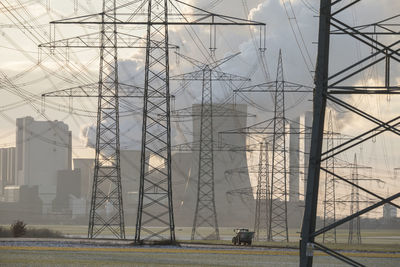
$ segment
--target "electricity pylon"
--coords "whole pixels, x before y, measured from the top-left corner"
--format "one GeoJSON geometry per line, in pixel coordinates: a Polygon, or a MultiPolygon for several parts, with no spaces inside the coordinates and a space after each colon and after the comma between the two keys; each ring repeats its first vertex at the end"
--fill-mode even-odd
{"type": "MultiPolygon", "coordinates": [[[[146,241],[165,241],[175,243],[175,228],[173,214],[171,177],[171,143],[170,110],[169,61],[169,26],[197,25],[220,26],[228,25],[237,26],[257,26],[264,29],[265,23],[248,20],[212,13],[177,0],[146,0],[141,2],[134,12],[116,13],[116,9],[120,10],[136,3],[135,2],[115,8],[115,1],[108,1],[114,3],[114,8],[109,6],[100,14],[95,14],[60,20],[53,24],[78,24],[93,25],[104,24],[105,28],[111,28],[117,25],[146,25],[146,36],[144,44],[146,48],[145,61],[145,72],[142,135],[142,148],[138,208],[136,224],[135,243],[140,244],[146,241]],[[178,8],[177,4],[184,5],[188,12],[182,13],[178,8]],[[159,115],[163,116],[167,120],[158,120],[159,115]],[[141,12],[147,7],[147,12],[141,12]],[[169,7],[175,12],[171,13],[169,7]],[[141,236],[143,231],[146,236],[141,236]],[[194,13],[189,12],[194,9],[194,13]]],[[[124,44],[135,45],[142,44],[141,40],[131,42],[125,42],[124,44]]],[[[86,43],[77,38],[76,43],[86,43]]],[[[108,46],[110,40],[105,38],[108,46]]],[[[110,35],[111,40],[116,35],[110,35]]]]}
{"type": "Polygon", "coordinates": [[[268,237],[273,240],[280,238],[283,240],[289,241],[288,231],[287,210],[287,200],[288,196],[287,189],[287,176],[286,167],[287,163],[286,148],[286,125],[284,95],[284,82],[282,56],[281,51],[279,51],[279,55],[276,82],[276,89],[274,97],[274,130],[272,148],[273,146],[272,157],[271,183],[270,210],[270,220],[268,237]]]}
{"type": "MultiPolygon", "coordinates": [[[[349,228],[348,243],[351,244],[361,244],[360,218],[359,216],[349,221],[349,228]]],[[[351,189],[350,215],[351,215],[360,211],[360,199],[359,188],[354,186],[351,189]]],[[[353,167],[351,175],[351,182],[358,186],[359,184],[359,177],[357,161],[357,155],[355,153],[354,157],[354,160],[353,167]]]]}
{"type": "Polygon", "coordinates": [[[269,189],[269,170],[268,143],[264,140],[260,145],[259,163],[259,167],[257,183],[256,199],[255,220],[254,224],[255,240],[261,240],[262,236],[268,237],[269,222],[268,218],[269,214],[268,210],[269,206],[270,194],[269,189]]]}
{"type": "MultiPolygon", "coordinates": [[[[57,47],[72,48],[100,48],[99,80],[97,84],[91,84],[42,94],[46,97],[98,97],[96,135],[94,176],[92,190],[88,234],[88,238],[96,238],[105,231],[110,231],[116,238],[125,239],[125,230],[121,180],[120,157],[119,108],[119,97],[142,97],[144,92],[140,88],[129,85],[118,83],[118,48],[138,48],[137,42],[142,38],[122,34],[117,31],[116,16],[116,0],[104,0],[102,5],[100,40],[97,33],[61,40],[39,45],[39,47],[53,49],[57,47]],[[120,96],[118,91],[123,87],[124,93],[120,96]],[[123,45],[118,44],[119,40],[123,45]]],[[[63,23],[56,21],[51,24],[63,23]]],[[[78,21],[72,24],[80,24],[78,21]]]]}
{"type": "Polygon", "coordinates": [[[363,25],[355,26],[342,15],[351,8],[357,8],[357,5],[366,4],[364,0],[350,1],[343,5],[337,4],[343,1],[327,0],[320,0],[318,51],[315,75],[315,89],[313,97],[313,124],[305,205],[300,244],[300,267],[309,267],[313,265],[314,250],[318,249],[349,265],[356,266],[364,265],[315,241],[322,234],[342,225],[387,203],[399,209],[400,206],[392,201],[400,197],[400,192],[389,196],[381,196],[369,189],[359,186],[337,173],[332,173],[337,181],[342,181],[374,197],[376,202],[350,215],[320,229],[316,229],[317,213],[319,201],[320,176],[322,171],[329,172],[323,165],[325,160],[333,156],[337,157],[344,152],[355,148],[365,142],[385,133],[390,132],[400,136],[398,116],[386,121],[381,120],[371,112],[370,107],[364,108],[355,105],[348,101],[354,99],[348,95],[374,95],[399,94],[400,87],[394,84],[390,76],[392,67],[398,60],[399,43],[397,36],[400,23],[399,16],[393,16],[389,18],[381,18],[377,21],[368,22],[363,25]],[[325,125],[327,104],[332,103],[375,125],[366,131],[354,128],[356,135],[345,142],[337,145],[328,151],[322,151],[325,125]],[[360,58],[349,58],[332,68],[332,57],[337,56],[330,51],[333,44],[337,44],[336,40],[330,40],[339,35],[341,40],[354,41],[371,49],[372,53],[360,58]],[[373,84],[355,85],[354,80],[360,78],[372,69],[379,68],[384,75],[373,84]]]}
{"type": "MultiPolygon", "coordinates": [[[[288,195],[287,184],[288,171],[287,170],[286,139],[288,135],[286,130],[287,118],[285,118],[285,93],[289,92],[294,93],[304,92],[308,93],[312,92],[311,88],[298,84],[288,82],[284,80],[282,54],[280,49],[279,53],[276,80],[274,81],[236,90],[233,92],[242,93],[273,92],[274,116],[272,120],[256,124],[255,127],[248,127],[245,129],[240,129],[235,133],[244,133],[248,134],[253,133],[272,134],[272,150],[270,187],[269,214],[269,223],[268,238],[272,241],[289,241],[288,231],[287,208],[288,195]],[[265,128],[260,125],[266,123],[265,128]]],[[[301,130],[299,129],[297,135],[301,130]]]]}
{"type": "MultiPolygon", "coordinates": [[[[122,194],[120,159],[119,109],[118,86],[117,39],[115,33],[117,30],[117,25],[102,24],[101,44],[108,42],[112,43],[111,48],[104,48],[100,50],[99,91],[98,105],[96,135],[96,148],[94,177],[90,212],[89,229],[88,235],[91,239],[96,236],[106,228],[112,231],[114,235],[119,234],[119,238],[125,238],[124,217],[122,194]],[[99,208],[110,203],[113,210],[110,214],[102,215],[98,212],[99,208]],[[111,186],[107,194],[101,186],[106,183],[111,186]],[[111,82],[113,85],[108,87],[106,82],[111,82]],[[109,125],[105,125],[105,121],[108,121],[109,125]]],[[[102,21],[110,20],[114,23],[116,19],[115,6],[115,0],[113,1],[103,1],[103,8],[102,21]],[[110,18],[103,13],[108,9],[114,9],[113,16],[110,18]]]]}
{"type": "Polygon", "coordinates": [[[195,210],[191,238],[193,240],[197,237],[204,239],[210,239],[219,240],[219,231],[215,199],[214,180],[214,147],[213,108],[212,87],[213,81],[249,81],[248,78],[222,72],[216,69],[239,54],[235,54],[227,57],[210,63],[203,63],[184,55],[177,54],[198,68],[199,70],[192,72],[171,77],[171,80],[196,81],[202,81],[202,99],[200,115],[200,137],[198,175],[196,208],[195,210]]]}
{"type": "MultiPolygon", "coordinates": [[[[165,45],[157,49],[147,49],[146,53],[145,100],[144,98],[142,144],[141,175],[139,193],[139,201],[135,240],[138,244],[141,242],[141,230],[146,232],[150,235],[145,239],[165,239],[162,235],[166,230],[170,231],[169,242],[175,242],[175,237],[172,200],[171,169],[170,109],[169,92],[169,55],[165,45]],[[149,227],[154,221],[170,227],[156,232],[149,227]],[[166,99],[158,102],[149,101],[146,96],[155,94],[164,95],[166,99]],[[154,154],[164,162],[163,164],[156,166],[150,163],[151,154],[154,154]],[[156,113],[166,117],[166,120],[157,120],[156,113]],[[144,205],[144,198],[148,202],[144,205]],[[144,170],[148,167],[148,171],[144,170]]],[[[167,45],[168,37],[168,28],[169,24],[174,24],[168,18],[168,0],[160,1],[154,1],[148,0],[148,9],[147,36],[148,42],[155,39],[160,42],[163,40],[167,45]]],[[[203,10],[184,3],[180,1],[176,1],[204,14],[200,17],[196,16],[194,21],[183,20],[174,23],[180,25],[194,25],[198,24],[205,25],[247,25],[263,25],[265,24],[244,20],[236,19],[210,13],[203,10]]],[[[207,86],[210,76],[205,76],[205,86],[207,86]]],[[[213,168],[208,165],[202,167],[207,168],[207,173],[213,168]]],[[[207,71],[203,75],[210,75],[207,71]]]]}
{"type": "MultiPolygon", "coordinates": [[[[326,171],[325,175],[324,194],[324,214],[323,223],[324,227],[336,221],[336,206],[335,185],[336,181],[334,176],[326,171]]],[[[330,151],[334,146],[334,138],[333,125],[332,114],[330,110],[328,121],[328,127],[326,135],[327,145],[327,151],[330,151]]],[[[323,243],[336,243],[336,227],[330,231],[323,233],[323,243]]],[[[336,158],[332,157],[326,160],[325,168],[331,172],[335,172],[335,159],[336,158]]]]}

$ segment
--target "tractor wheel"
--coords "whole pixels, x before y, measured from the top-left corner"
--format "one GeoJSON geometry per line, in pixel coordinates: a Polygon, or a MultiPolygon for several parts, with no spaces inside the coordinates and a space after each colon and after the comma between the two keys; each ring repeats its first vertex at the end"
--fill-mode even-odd
{"type": "Polygon", "coordinates": [[[236,237],[233,237],[232,240],[233,245],[236,245],[237,244],[237,240],[236,237]]]}
{"type": "Polygon", "coordinates": [[[252,242],[253,241],[249,241],[248,244],[248,246],[251,246],[252,242]]]}

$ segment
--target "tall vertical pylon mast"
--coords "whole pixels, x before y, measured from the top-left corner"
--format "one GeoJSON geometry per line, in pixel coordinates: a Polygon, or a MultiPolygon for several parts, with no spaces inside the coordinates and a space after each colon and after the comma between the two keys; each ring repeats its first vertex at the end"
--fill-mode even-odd
{"type": "Polygon", "coordinates": [[[207,65],[203,70],[202,98],[200,124],[200,146],[198,172],[198,182],[196,207],[191,235],[191,239],[194,240],[196,234],[201,235],[200,228],[202,226],[207,226],[213,229],[205,238],[208,239],[219,239],[219,230],[216,210],[214,184],[215,186],[214,175],[213,127],[212,86],[211,78],[212,74],[212,69],[207,65]]]}
{"type": "MultiPolygon", "coordinates": [[[[315,88],[313,98],[313,120],[305,205],[300,244],[300,266],[309,267],[313,265],[314,250],[318,249],[352,266],[364,266],[364,265],[323,245],[316,241],[319,236],[354,219],[388,203],[396,208],[400,208],[400,206],[392,201],[400,197],[400,192],[389,196],[383,196],[369,189],[356,184],[337,172],[333,173],[326,169],[323,164],[325,160],[334,156],[337,158],[342,154],[361,145],[365,142],[389,132],[399,136],[398,123],[399,117],[381,120],[381,116],[369,106],[361,107],[355,104],[353,95],[380,95],[399,94],[400,88],[390,77],[391,70],[398,61],[399,51],[398,28],[400,24],[400,16],[392,16],[388,18],[380,18],[376,21],[370,21],[362,25],[354,25],[354,21],[342,14],[352,8],[357,8],[361,5],[368,7],[367,1],[362,0],[348,1],[320,0],[318,51],[315,78],[315,88]],[[346,183],[375,198],[374,203],[344,218],[339,219],[335,222],[319,229],[316,228],[320,183],[320,175],[323,171],[332,173],[337,181],[346,183]],[[323,151],[323,134],[327,105],[332,103],[357,116],[352,119],[358,119],[362,118],[373,123],[373,127],[366,129],[353,127],[353,137],[327,151],[323,151]],[[332,56],[337,56],[331,50],[332,45],[337,43],[336,36],[345,42],[353,41],[372,52],[360,58],[347,58],[343,61],[331,63],[332,56]],[[372,70],[380,69],[384,75],[373,84],[364,83],[365,85],[356,84],[353,82],[368,73],[372,70]]],[[[389,102],[386,108],[390,108],[389,102]]],[[[384,114],[389,116],[390,112],[384,114]]],[[[347,121],[346,125],[351,125],[347,121]]]]}
{"type": "Polygon", "coordinates": [[[289,241],[288,233],[287,210],[287,192],[286,151],[286,126],[284,96],[284,81],[282,57],[281,51],[279,51],[278,66],[277,71],[275,95],[274,96],[274,110],[273,129],[274,133],[273,137],[272,150],[271,188],[270,205],[270,217],[269,232],[268,234],[269,240],[278,240],[289,241]]]}
{"type": "MultiPolygon", "coordinates": [[[[125,48],[131,48],[146,49],[156,47],[160,47],[160,43],[153,41],[147,42],[147,39],[119,31],[117,26],[121,24],[128,24],[118,19],[116,0],[104,0],[101,13],[73,18],[69,18],[51,22],[53,26],[61,24],[84,25],[100,25],[100,33],[91,33],[80,36],[50,42],[39,45],[40,48],[48,48],[53,49],[62,47],[67,49],[80,48],[96,48],[100,49],[99,81],[94,84],[88,84],[43,94],[42,97],[67,97],[71,99],[75,97],[96,97],[98,101],[96,136],[94,177],[93,182],[88,237],[95,238],[107,231],[119,238],[125,238],[124,219],[122,200],[120,160],[119,103],[122,98],[131,97],[144,98],[144,89],[132,85],[120,83],[118,79],[118,49],[125,48]]],[[[171,49],[177,46],[170,46],[171,49]]]]}
{"type": "Polygon", "coordinates": [[[197,191],[197,198],[192,230],[191,239],[193,240],[198,237],[202,239],[219,239],[219,231],[216,207],[215,199],[214,180],[214,135],[213,120],[215,107],[213,105],[213,81],[225,81],[229,82],[238,81],[249,81],[250,79],[232,74],[225,73],[217,70],[218,67],[240,54],[238,53],[216,61],[214,57],[211,58],[212,63],[203,63],[184,55],[178,54],[178,55],[196,66],[200,70],[171,77],[171,80],[176,80],[193,81],[198,80],[202,81],[202,92],[200,116],[200,129],[199,152],[198,178],[197,191]]]}
{"type": "MultiPolygon", "coordinates": [[[[95,238],[103,234],[110,234],[121,239],[125,238],[124,216],[123,207],[120,162],[119,101],[120,96],[119,92],[120,86],[128,89],[121,97],[142,97],[143,93],[135,89],[137,92],[130,91],[134,86],[120,85],[118,80],[118,48],[129,48],[138,47],[137,42],[140,38],[129,36],[122,37],[117,31],[116,16],[116,0],[103,0],[102,11],[99,15],[101,19],[98,23],[101,29],[99,38],[97,33],[55,41],[39,45],[39,47],[53,49],[57,47],[72,48],[100,48],[99,78],[98,83],[85,85],[44,94],[45,97],[94,97],[98,99],[94,173],[89,220],[88,237],[95,238]],[[117,39],[122,40],[124,38],[129,41],[120,46],[117,39]]],[[[82,22],[71,19],[64,19],[71,24],[82,24],[82,22]]],[[[63,24],[64,20],[51,22],[52,25],[63,24]]]]}
{"type": "MultiPolygon", "coordinates": [[[[136,227],[135,242],[140,243],[145,240],[155,239],[160,240],[165,240],[165,233],[169,231],[169,241],[173,243],[175,239],[172,199],[171,176],[171,145],[169,73],[168,32],[168,24],[178,25],[254,25],[265,26],[265,24],[246,20],[238,19],[210,13],[202,9],[186,4],[181,1],[175,1],[201,13],[201,16],[193,15],[194,21],[184,17],[184,20],[170,21],[168,14],[168,3],[176,9],[175,5],[169,0],[148,1],[147,42],[154,41],[165,44],[154,48],[149,47],[146,51],[145,86],[143,117],[142,144],[141,172],[139,193],[138,212],[136,227]],[[153,230],[154,223],[163,226],[156,231],[153,230]],[[143,230],[148,234],[144,239],[140,236],[143,230]],[[150,97],[159,96],[159,101],[153,101],[150,97]],[[156,158],[157,164],[152,163],[151,158],[156,158]],[[161,115],[165,120],[157,119],[161,115]]],[[[210,73],[204,72],[205,87],[210,83],[211,77],[210,73]]],[[[212,170],[213,166],[205,165],[206,172],[212,170]]],[[[183,16],[178,9],[179,16],[183,16]]],[[[175,19],[177,14],[173,14],[175,19]]],[[[215,236],[218,237],[218,231],[215,236]]]]}
{"type": "MultiPolygon", "coordinates": [[[[326,160],[325,165],[326,169],[332,173],[325,172],[324,195],[324,216],[323,223],[324,227],[336,221],[336,202],[335,185],[336,181],[335,176],[331,174],[335,172],[335,157],[331,157],[326,160]]],[[[327,151],[330,151],[334,146],[334,139],[333,124],[332,113],[330,110],[328,120],[328,127],[326,135],[327,145],[327,151]]],[[[330,231],[323,233],[323,243],[336,243],[336,227],[330,231]]]]}
{"type": "Polygon", "coordinates": [[[255,235],[255,240],[260,240],[262,236],[266,237],[269,229],[269,219],[268,221],[269,213],[269,203],[270,199],[269,184],[269,169],[268,144],[266,140],[263,140],[260,144],[259,164],[256,198],[255,223],[254,227],[255,235]]]}
{"type": "Polygon", "coordinates": [[[100,67],[99,72],[99,90],[97,120],[96,137],[95,164],[90,213],[88,234],[89,238],[95,237],[105,229],[109,230],[116,236],[125,239],[124,214],[123,209],[122,194],[120,160],[119,105],[118,90],[118,80],[117,29],[116,24],[107,24],[104,22],[115,22],[116,18],[115,8],[116,6],[116,0],[103,0],[103,6],[101,32],[100,67]],[[105,12],[113,9],[112,16],[106,16],[105,12]],[[106,206],[106,214],[101,214],[102,207],[106,206]]]}
{"type": "MultiPolygon", "coordinates": [[[[351,188],[350,214],[351,215],[359,212],[360,210],[360,202],[359,187],[355,187],[359,185],[359,176],[358,169],[357,156],[355,153],[351,177],[351,181],[356,185],[351,188]]],[[[349,228],[348,243],[351,244],[361,244],[360,216],[359,218],[359,216],[349,221],[349,228]]]]}
{"type": "MultiPolygon", "coordinates": [[[[268,240],[273,241],[288,241],[287,202],[288,195],[287,184],[287,172],[286,167],[287,163],[286,148],[286,139],[289,133],[286,130],[286,125],[289,121],[285,116],[285,93],[312,93],[312,88],[302,85],[290,82],[284,80],[282,53],[280,49],[279,53],[276,80],[274,81],[234,90],[235,93],[273,93],[274,113],[274,117],[270,119],[245,128],[222,132],[219,134],[252,134],[272,136],[272,150],[271,169],[269,205],[269,209],[268,240]]],[[[297,132],[292,134],[299,134],[303,130],[291,128],[297,132]]]]}
{"type": "Polygon", "coordinates": [[[140,243],[142,239],[141,233],[144,232],[148,233],[147,240],[158,239],[156,240],[164,239],[164,234],[169,232],[169,240],[175,243],[175,228],[173,214],[172,195],[171,172],[171,139],[170,110],[169,65],[168,34],[168,0],[148,0],[147,43],[145,69],[144,103],[143,112],[140,183],[139,192],[138,211],[136,225],[135,242],[140,243]],[[151,41],[155,41],[160,44],[158,47],[150,47],[151,41]],[[159,113],[165,116],[167,120],[159,120],[157,117],[159,113]],[[153,230],[155,226],[159,226],[159,230],[153,230]]]}

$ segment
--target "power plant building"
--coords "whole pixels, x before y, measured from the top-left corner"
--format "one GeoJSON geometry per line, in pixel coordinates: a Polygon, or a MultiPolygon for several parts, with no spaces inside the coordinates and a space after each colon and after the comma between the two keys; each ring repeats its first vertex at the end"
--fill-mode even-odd
{"type": "Polygon", "coordinates": [[[57,180],[57,175],[59,170],[71,170],[72,156],[72,137],[71,132],[65,123],[58,121],[36,121],[31,117],[26,117],[22,118],[18,118],[16,122],[17,129],[16,138],[16,185],[38,186],[39,196],[43,203],[43,213],[46,214],[50,212],[52,207],[52,201],[56,198],[57,180]]]}
{"type": "Polygon", "coordinates": [[[300,163],[300,128],[299,130],[300,122],[300,116],[291,121],[289,128],[290,128],[289,134],[290,132],[289,141],[289,202],[298,202],[300,193],[299,185],[300,177],[300,167],[299,169],[300,163]]]}
{"type": "Polygon", "coordinates": [[[1,148],[0,151],[0,187],[1,185],[0,191],[0,195],[4,195],[4,187],[15,184],[15,147],[10,147],[8,148],[1,148]]]}

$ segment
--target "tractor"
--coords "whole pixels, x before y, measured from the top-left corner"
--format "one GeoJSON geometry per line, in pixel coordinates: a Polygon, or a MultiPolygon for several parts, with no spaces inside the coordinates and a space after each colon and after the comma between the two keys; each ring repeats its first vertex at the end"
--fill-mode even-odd
{"type": "Polygon", "coordinates": [[[241,228],[243,229],[234,229],[235,234],[236,234],[232,239],[233,246],[234,245],[244,245],[246,244],[250,246],[252,244],[252,240],[254,235],[254,232],[250,232],[249,229],[245,229],[241,228]]]}

